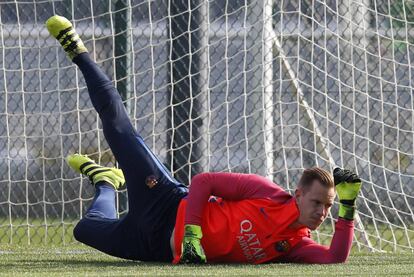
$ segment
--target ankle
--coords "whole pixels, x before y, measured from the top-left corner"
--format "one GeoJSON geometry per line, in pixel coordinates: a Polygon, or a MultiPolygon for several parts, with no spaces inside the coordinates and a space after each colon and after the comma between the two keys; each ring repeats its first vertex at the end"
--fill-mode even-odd
{"type": "Polygon", "coordinates": [[[90,52],[85,52],[81,53],[77,55],[72,59],[73,63],[77,64],[78,65],[82,63],[89,62],[93,62],[93,61],[90,56],[89,53],[90,52]]]}
{"type": "Polygon", "coordinates": [[[95,183],[95,188],[99,188],[102,189],[102,188],[115,190],[115,189],[112,183],[102,180],[103,181],[97,181],[99,182],[95,183]]]}
{"type": "Polygon", "coordinates": [[[117,182],[108,176],[99,176],[96,178],[94,178],[92,182],[95,186],[95,187],[104,185],[105,186],[110,186],[111,188],[116,190],[117,186],[117,182]]]}

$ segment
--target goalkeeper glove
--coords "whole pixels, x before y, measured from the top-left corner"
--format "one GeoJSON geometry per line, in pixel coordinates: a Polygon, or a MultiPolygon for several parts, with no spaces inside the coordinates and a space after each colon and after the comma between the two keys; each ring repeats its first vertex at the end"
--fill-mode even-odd
{"type": "Polygon", "coordinates": [[[349,170],[346,169],[336,168],[333,170],[334,181],[340,204],[339,207],[339,217],[343,218],[347,220],[353,220],[355,215],[355,201],[361,188],[362,183],[360,178],[356,174],[349,170]]]}
{"type": "Polygon", "coordinates": [[[199,264],[202,263],[206,263],[206,257],[203,249],[201,243],[202,233],[201,226],[188,224],[184,226],[185,230],[182,247],[182,253],[180,259],[180,263],[195,263],[199,264]]]}

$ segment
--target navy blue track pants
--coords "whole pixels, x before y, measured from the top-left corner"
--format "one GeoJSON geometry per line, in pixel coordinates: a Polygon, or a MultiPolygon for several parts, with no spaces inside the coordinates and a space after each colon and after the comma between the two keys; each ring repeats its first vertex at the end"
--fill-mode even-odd
{"type": "Polygon", "coordinates": [[[172,255],[169,241],[175,224],[176,213],[180,200],[188,194],[188,188],[173,178],[170,173],[145,144],[133,126],[124,107],[119,94],[109,79],[90,57],[88,53],[83,53],[74,58],[73,62],[78,65],[85,78],[92,104],[98,113],[101,120],[105,137],[115,157],[124,173],[127,186],[129,210],[128,214],[120,219],[116,219],[115,202],[115,190],[109,185],[103,184],[96,186],[96,194],[91,206],[84,217],[77,225],[74,230],[74,235],[77,240],[94,248],[113,256],[127,259],[147,261],[172,261],[172,255]],[[157,184],[151,188],[146,184],[147,178],[157,179],[157,184]]]}

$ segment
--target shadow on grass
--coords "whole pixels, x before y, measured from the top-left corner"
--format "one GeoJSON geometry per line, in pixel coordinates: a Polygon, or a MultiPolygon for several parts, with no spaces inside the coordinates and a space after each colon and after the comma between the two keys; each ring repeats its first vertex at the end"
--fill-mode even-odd
{"type": "MultiPolygon", "coordinates": [[[[325,267],[326,265],[314,264],[297,264],[277,262],[256,265],[252,264],[221,263],[209,264],[191,264],[173,265],[172,263],[152,262],[122,260],[116,261],[118,260],[75,260],[77,259],[70,260],[48,259],[40,261],[40,262],[48,265],[49,267],[53,265],[57,267],[64,267],[89,268],[125,268],[129,267],[142,268],[156,268],[160,270],[169,270],[173,271],[178,270],[190,270],[188,269],[206,270],[219,267],[230,270],[237,270],[254,267],[257,269],[264,268],[274,268],[276,267],[280,269],[284,268],[288,268],[293,265],[296,267],[310,268],[315,267],[325,267]]],[[[328,265],[329,266],[336,266],[334,265],[328,265]]]]}
{"type": "MultiPolygon", "coordinates": [[[[74,258],[69,258],[65,260],[57,259],[48,259],[39,261],[39,263],[44,263],[49,265],[54,264],[61,266],[90,267],[102,268],[103,267],[129,267],[148,268],[155,267],[161,269],[168,269],[172,270],[177,269],[189,269],[193,268],[202,269],[207,269],[219,266],[223,268],[232,269],[239,269],[252,267],[252,264],[217,263],[218,264],[197,264],[175,265],[170,263],[154,262],[149,262],[126,260],[109,260],[99,259],[81,260],[74,258]]],[[[380,264],[395,264],[395,263],[403,265],[413,264],[414,260],[414,256],[413,253],[405,253],[401,254],[389,253],[380,255],[371,253],[373,254],[360,254],[350,257],[347,263],[343,264],[303,264],[278,262],[255,265],[253,266],[257,268],[267,268],[271,267],[284,268],[293,267],[291,266],[306,268],[330,267],[341,266],[358,266],[362,264],[374,266],[380,264]]]]}
{"type": "MultiPolygon", "coordinates": [[[[195,268],[199,270],[220,267],[230,269],[244,269],[242,268],[252,267],[253,264],[226,264],[222,263],[212,264],[196,264],[174,265],[170,263],[134,261],[130,260],[94,260],[96,259],[87,260],[83,259],[81,260],[74,258],[67,257],[63,260],[59,258],[55,259],[51,258],[27,260],[13,260],[7,263],[2,263],[2,268],[7,269],[5,268],[25,267],[29,267],[33,269],[48,268],[74,268],[78,269],[85,268],[96,268],[102,270],[102,268],[128,268],[132,267],[139,268],[155,268],[169,270],[179,270],[195,268]]],[[[253,265],[255,268],[282,267],[288,267],[292,265],[288,263],[269,263],[267,264],[253,265]]],[[[295,264],[295,266],[311,267],[316,265],[299,264],[295,264]]]]}
{"type": "MultiPolygon", "coordinates": [[[[89,267],[100,267],[98,268],[107,267],[146,267],[169,268],[167,269],[176,268],[208,268],[213,267],[218,265],[231,268],[239,268],[247,266],[252,266],[247,264],[198,264],[178,265],[174,265],[171,263],[153,262],[149,262],[126,260],[82,260],[70,259],[66,260],[54,259],[46,259],[37,262],[40,263],[44,263],[49,265],[54,264],[62,266],[89,267]]],[[[258,266],[263,266],[262,264],[258,266]]]]}
{"type": "Polygon", "coordinates": [[[380,267],[384,267],[381,272],[391,266],[400,273],[405,273],[408,267],[412,273],[411,266],[414,262],[414,255],[411,253],[397,254],[393,253],[369,254],[362,254],[351,255],[348,264],[319,265],[280,263],[273,263],[257,265],[245,264],[215,264],[193,265],[172,265],[171,263],[149,262],[126,260],[115,258],[97,253],[91,253],[78,257],[77,254],[66,254],[49,257],[45,254],[38,253],[28,256],[22,256],[17,253],[12,255],[4,255],[0,262],[1,272],[60,272],[72,274],[91,272],[111,273],[116,274],[120,272],[128,273],[143,272],[150,274],[176,275],[177,274],[206,274],[210,272],[217,273],[231,273],[235,275],[241,274],[246,271],[252,275],[256,275],[260,273],[271,273],[276,271],[280,273],[298,273],[302,272],[315,273],[345,271],[351,274],[358,273],[362,273],[361,268],[365,268],[365,274],[373,270],[377,272],[380,267]]]}

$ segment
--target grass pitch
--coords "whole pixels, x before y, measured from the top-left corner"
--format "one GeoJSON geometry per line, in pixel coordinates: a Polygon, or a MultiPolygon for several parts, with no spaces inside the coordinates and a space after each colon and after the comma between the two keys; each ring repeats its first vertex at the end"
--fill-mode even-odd
{"type": "MultiPolygon", "coordinates": [[[[20,222],[13,222],[13,228],[6,224],[0,230],[0,276],[20,276],[24,275],[35,276],[143,276],[249,276],[384,276],[414,276],[414,253],[400,253],[370,253],[353,251],[347,264],[327,265],[274,264],[258,265],[232,265],[228,264],[195,266],[174,266],[170,264],[135,262],[114,258],[75,242],[72,234],[73,221],[63,225],[60,221],[48,222],[47,227],[34,220],[29,226],[24,218],[20,222]]],[[[393,250],[392,243],[394,237],[403,245],[406,238],[404,231],[397,230],[392,233],[387,229],[381,230],[381,238],[370,237],[372,243],[375,247],[387,250],[393,250]]],[[[318,234],[321,244],[329,245],[331,239],[332,229],[329,225],[318,234]]],[[[411,246],[414,241],[414,231],[409,231],[411,246]]],[[[2,222],[6,222],[0,218],[0,227],[2,222]]]]}
{"type": "Polygon", "coordinates": [[[208,275],[227,276],[337,276],[383,276],[387,275],[394,276],[414,276],[414,253],[382,253],[378,254],[366,253],[352,253],[347,264],[329,265],[268,264],[264,265],[208,265],[198,266],[194,265],[188,266],[174,266],[170,264],[135,262],[114,258],[78,244],[72,244],[68,246],[55,247],[35,246],[0,246],[0,276],[19,276],[23,275],[38,276],[112,276],[141,275],[152,276],[156,275],[171,276],[177,275],[192,276],[208,275]]]}

